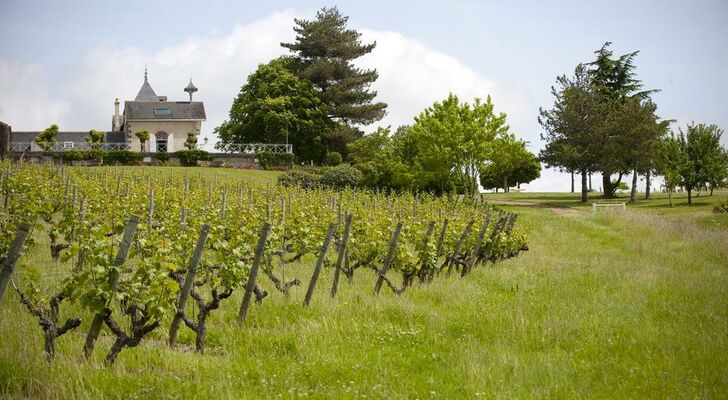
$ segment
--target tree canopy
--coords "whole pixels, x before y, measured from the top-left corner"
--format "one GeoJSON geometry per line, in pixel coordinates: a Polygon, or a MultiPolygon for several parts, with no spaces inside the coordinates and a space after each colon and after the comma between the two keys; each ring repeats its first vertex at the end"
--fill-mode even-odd
{"type": "Polygon", "coordinates": [[[642,83],[636,78],[634,59],[639,52],[632,52],[616,57],[608,47],[612,44],[608,42],[595,52],[596,60],[590,63],[577,65],[573,77],[557,77],[557,87],[551,89],[555,99],[553,108],[549,110],[541,109],[539,121],[546,132],[540,136],[546,141],[546,147],[540,153],[541,159],[549,166],[572,172],[580,172],[582,180],[582,201],[588,201],[587,175],[597,171],[602,172],[604,197],[612,197],[620,185],[622,177],[629,172],[633,172],[632,199],[634,195],[638,173],[648,175],[652,171],[660,138],[666,133],[668,121],[662,121],[656,114],[656,106],[648,96],[655,90],[647,91],[642,90],[642,83]],[[615,172],[619,176],[612,182],[612,176],[615,172]]]}
{"type": "Polygon", "coordinates": [[[355,67],[352,61],[371,52],[377,43],[362,44],[360,33],[347,27],[348,17],[344,16],[336,7],[330,8],[325,7],[318,11],[314,20],[295,19],[296,40],[292,43],[280,43],[283,47],[288,49],[294,54],[293,59],[295,63],[292,68],[300,78],[311,82],[316,89],[320,99],[326,106],[328,117],[349,124],[368,124],[380,120],[385,114],[386,104],[381,102],[372,102],[378,93],[368,88],[379,77],[376,70],[363,70],[355,67]]]}
{"type": "Polygon", "coordinates": [[[504,192],[509,192],[509,188],[513,185],[518,185],[522,183],[527,183],[532,181],[540,176],[541,166],[537,157],[532,153],[527,150],[525,141],[516,139],[514,135],[506,134],[493,140],[491,146],[489,159],[486,165],[479,169],[480,175],[480,184],[485,189],[490,189],[503,188],[504,192]]]}
{"type": "Polygon", "coordinates": [[[606,105],[600,101],[600,96],[594,88],[589,72],[585,66],[580,64],[575,69],[573,77],[561,76],[557,77],[557,85],[550,90],[555,99],[553,107],[548,110],[540,109],[540,115],[538,119],[545,132],[541,134],[541,139],[547,143],[540,153],[540,158],[547,166],[581,174],[582,192],[582,201],[587,201],[588,197],[587,177],[588,173],[597,169],[599,164],[600,152],[605,144],[602,132],[602,126],[604,122],[606,105]]]}
{"type": "Polygon", "coordinates": [[[223,149],[233,143],[283,143],[287,142],[293,145],[298,160],[321,162],[326,152],[322,136],[333,125],[326,115],[325,106],[319,99],[314,88],[310,82],[300,79],[290,71],[292,60],[285,58],[277,58],[265,64],[261,64],[242,87],[231,107],[228,119],[214,130],[221,140],[219,146],[223,149]]]}
{"type": "Polygon", "coordinates": [[[367,186],[406,190],[427,191],[441,194],[455,191],[471,195],[478,192],[478,178],[483,171],[498,173],[498,184],[491,187],[529,182],[540,174],[540,164],[534,155],[527,151],[524,142],[517,140],[509,132],[505,114],[495,112],[491,98],[487,97],[485,101],[476,98],[472,103],[461,102],[457,96],[451,94],[447,98],[428,107],[416,117],[413,126],[402,126],[392,135],[389,128],[382,128],[349,144],[349,159],[364,175],[363,181],[367,186]]]}
{"type": "Polygon", "coordinates": [[[506,116],[503,112],[496,114],[490,96],[484,101],[477,99],[471,104],[460,101],[457,96],[450,94],[444,101],[435,103],[426,109],[416,118],[411,130],[415,144],[416,162],[425,177],[437,192],[446,191],[448,182],[454,177],[469,195],[477,191],[477,180],[479,169],[490,157],[490,144],[497,136],[507,134],[510,127],[506,124],[506,116]]]}

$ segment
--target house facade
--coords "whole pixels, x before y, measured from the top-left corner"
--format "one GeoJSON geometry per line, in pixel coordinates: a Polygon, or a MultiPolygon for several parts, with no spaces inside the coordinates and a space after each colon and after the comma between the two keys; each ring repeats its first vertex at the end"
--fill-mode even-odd
{"type": "Polygon", "coordinates": [[[140,140],[136,135],[137,132],[146,131],[150,134],[149,141],[145,145],[145,150],[151,152],[172,152],[185,149],[184,144],[189,133],[199,136],[203,122],[206,118],[203,102],[192,101],[192,96],[198,89],[193,85],[191,80],[184,90],[189,96],[189,101],[168,101],[166,96],[158,96],[149,83],[147,73],[145,69],[144,81],[134,101],[125,101],[123,113],[119,114],[119,100],[115,99],[115,112],[112,118],[112,131],[124,132],[126,142],[132,151],[143,151],[140,140]]]}
{"type": "MultiPolygon", "coordinates": [[[[161,152],[173,152],[185,149],[184,144],[189,133],[199,136],[206,116],[203,102],[192,101],[193,94],[199,90],[190,82],[183,90],[190,96],[188,101],[168,101],[166,96],[158,96],[152,88],[148,80],[147,70],[145,70],[143,83],[135,99],[131,101],[125,101],[123,112],[120,112],[119,99],[115,99],[111,130],[105,132],[105,143],[100,147],[111,150],[128,149],[134,151],[161,152]],[[148,131],[150,137],[143,150],[136,133],[142,131],[148,131]]],[[[91,146],[86,140],[89,136],[89,131],[61,131],[57,136],[52,151],[61,151],[75,149],[85,149],[91,146]]],[[[34,141],[40,131],[10,131],[9,151],[19,152],[44,150],[34,141]]]]}

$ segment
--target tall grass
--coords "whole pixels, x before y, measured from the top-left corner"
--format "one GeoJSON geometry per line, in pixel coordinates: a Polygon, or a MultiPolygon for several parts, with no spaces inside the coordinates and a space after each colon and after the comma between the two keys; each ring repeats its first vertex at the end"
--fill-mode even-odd
{"type": "MultiPolygon", "coordinates": [[[[42,335],[36,321],[21,308],[16,293],[9,293],[0,305],[0,398],[144,398],[448,398],[725,398],[728,390],[728,262],[726,232],[704,229],[694,223],[638,212],[569,216],[557,215],[547,208],[507,207],[520,213],[519,220],[529,231],[530,251],[517,258],[475,271],[464,280],[454,275],[408,291],[402,298],[389,293],[373,296],[374,277],[370,271],[359,271],[352,285],[342,283],[334,301],[328,295],[333,271],[325,269],[310,308],[302,309],[305,287],[294,288],[288,301],[275,292],[251,310],[245,328],[238,328],[234,321],[241,298],[240,292],[210,316],[206,353],[201,355],[192,352],[193,334],[183,327],[180,350],[168,350],[163,329],[136,348],[124,350],[112,368],[103,367],[103,354],[111,344],[111,335],[102,335],[93,358],[88,363],[81,362],[81,348],[91,315],[84,315],[82,328],[58,339],[56,360],[49,364],[42,355],[42,335]]],[[[49,277],[44,282],[49,289],[62,271],[52,264],[41,235],[36,248],[23,258],[17,277],[21,281],[34,271],[49,277]]],[[[286,270],[307,282],[314,264],[307,259],[301,265],[286,270]]],[[[79,314],[80,308],[68,305],[62,315],[79,314]]],[[[271,292],[273,286],[263,278],[262,285],[271,292]]]]}

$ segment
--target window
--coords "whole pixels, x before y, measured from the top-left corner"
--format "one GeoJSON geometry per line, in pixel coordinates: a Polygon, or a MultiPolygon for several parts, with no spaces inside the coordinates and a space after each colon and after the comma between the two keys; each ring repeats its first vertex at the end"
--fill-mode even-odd
{"type": "Polygon", "coordinates": [[[171,110],[168,108],[155,108],[154,111],[155,116],[166,116],[171,115],[171,110]]]}
{"type": "Polygon", "coordinates": [[[63,142],[63,149],[73,149],[74,147],[74,143],[72,142],[63,142]]]}

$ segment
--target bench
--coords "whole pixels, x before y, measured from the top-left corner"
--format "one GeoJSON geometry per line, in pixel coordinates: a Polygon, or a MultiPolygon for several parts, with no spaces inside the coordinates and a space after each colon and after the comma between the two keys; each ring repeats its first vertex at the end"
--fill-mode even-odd
{"type": "Polygon", "coordinates": [[[623,203],[592,203],[593,213],[594,214],[596,213],[597,207],[618,207],[622,208],[622,211],[626,211],[626,203],[622,202],[623,203]]]}

